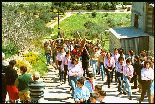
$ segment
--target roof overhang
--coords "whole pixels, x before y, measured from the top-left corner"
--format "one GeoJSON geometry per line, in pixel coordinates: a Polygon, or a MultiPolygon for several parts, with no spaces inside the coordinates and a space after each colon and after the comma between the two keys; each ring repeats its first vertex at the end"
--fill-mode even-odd
{"type": "Polygon", "coordinates": [[[128,39],[142,37],[151,36],[149,34],[145,33],[140,29],[138,29],[134,27],[130,26],[130,27],[115,28],[111,28],[109,29],[113,35],[114,34],[118,39],[128,39]]]}

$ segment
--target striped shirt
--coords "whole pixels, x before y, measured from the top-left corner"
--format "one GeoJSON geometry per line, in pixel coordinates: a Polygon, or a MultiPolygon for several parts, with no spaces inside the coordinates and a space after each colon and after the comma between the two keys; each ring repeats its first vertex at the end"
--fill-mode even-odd
{"type": "Polygon", "coordinates": [[[129,76],[133,77],[133,75],[134,69],[132,65],[127,66],[129,65],[125,65],[123,68],[123,73],[125,76],[129,76]]]}
{"type": "Polygon", "coordinates": [[[39,98],[44,97],[44,95],[45,83],[40,81],[34,81],[30,82],[28,86],[29,86],[30,96],[31,97],[35,98],[39,98]]]}

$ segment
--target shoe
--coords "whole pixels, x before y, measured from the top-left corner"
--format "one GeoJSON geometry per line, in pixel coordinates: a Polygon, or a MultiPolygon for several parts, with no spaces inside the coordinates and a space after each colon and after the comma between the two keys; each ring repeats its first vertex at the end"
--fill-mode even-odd
{"type": "Polygon", "coordinates": [[[110,88],[110,85],[107,87],[110,88]]]}
{"type": "Polygon", "coordinates": [[[132,86],[131,89],[138,89],[136,87],[132,86]]]}
{"type": "Polygon", "coordinates": [[[132,96],[131,97],[130,95],[129,100],[132,100],[132,96]]]}
{"type": "Polygon", "coordinates": [[[123,91],[123,94],[126,95],[126,93],[127,92],[123,91]]]}
{"type": "Polygon", "coordinates": [[[72,89],[73,88],[70,88],[70,92],[72,89]]]}
{"type": "Polygon", "coordinates": [[[112,78],[110,81],[112,82],[112,78]]]}
{"type": "Polygon", "coordinates": [[[120,89],[116,90],[119,92],[120,92],[120,89]]]}
{"type": "Polygon", "coordinates": [[[123,92],[121,90],[119,94],[123,94],[123,92]]]}
{"type": "Polygon", "coordinates": [[[107,85],[109,83],[106,82],[103,84],[107,85]]]}

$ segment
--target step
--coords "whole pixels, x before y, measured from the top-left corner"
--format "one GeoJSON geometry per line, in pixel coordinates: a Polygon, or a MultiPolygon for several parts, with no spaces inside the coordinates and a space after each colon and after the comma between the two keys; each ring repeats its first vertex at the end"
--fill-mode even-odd
{"type": "Polygon", "coordinates": [[[148,15],[152,15],[153,11],[148,11],[147,13],[148,15]]]}
{"type": "Polygon", "coordinates": [[[149,19],[147,20],[148,24],[153,22],[152,21],[152,20],[149,19]]]}
{"type": "Polygon", "coordinates": [[[152,30],[152,24],[149,24],[148,23],[147,28],[151,28],[152,30]]]}
{"type": "Polygon", "coordinates": [[[147,18],[148,20],[152,20],[152,15],[148,15],[147,18]]]}
{"type": "Polygon", "coordinates": [[[46,83],[52,83],[54,81],[50,80],[47,80],[42,82],[46,83]]]}

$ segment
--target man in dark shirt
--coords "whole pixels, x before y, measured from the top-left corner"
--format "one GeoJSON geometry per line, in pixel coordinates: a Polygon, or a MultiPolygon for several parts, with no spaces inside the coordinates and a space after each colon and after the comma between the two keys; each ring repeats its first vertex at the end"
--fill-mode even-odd
{"type": "Polygon", "coordinates": [[[84,71],[83,76],[85,76],[85,72],[88,77],[89,74],[89,69],[88,71],[89,62],[89,58],[90,56],[88,52],[88,47],[86,46],[83,47],[82,56],[82,67],[84,71]]]}
{"type": "Polygon", "coordinates": [[[34,72],[33,77],[33,82],[32,80],[29,84],[29,88],[30,92],[31,103],[43,103],[44,97],[44,95],[45,83],[41,81],[39,81],[40,76],[39,72],[34,72]]]}

